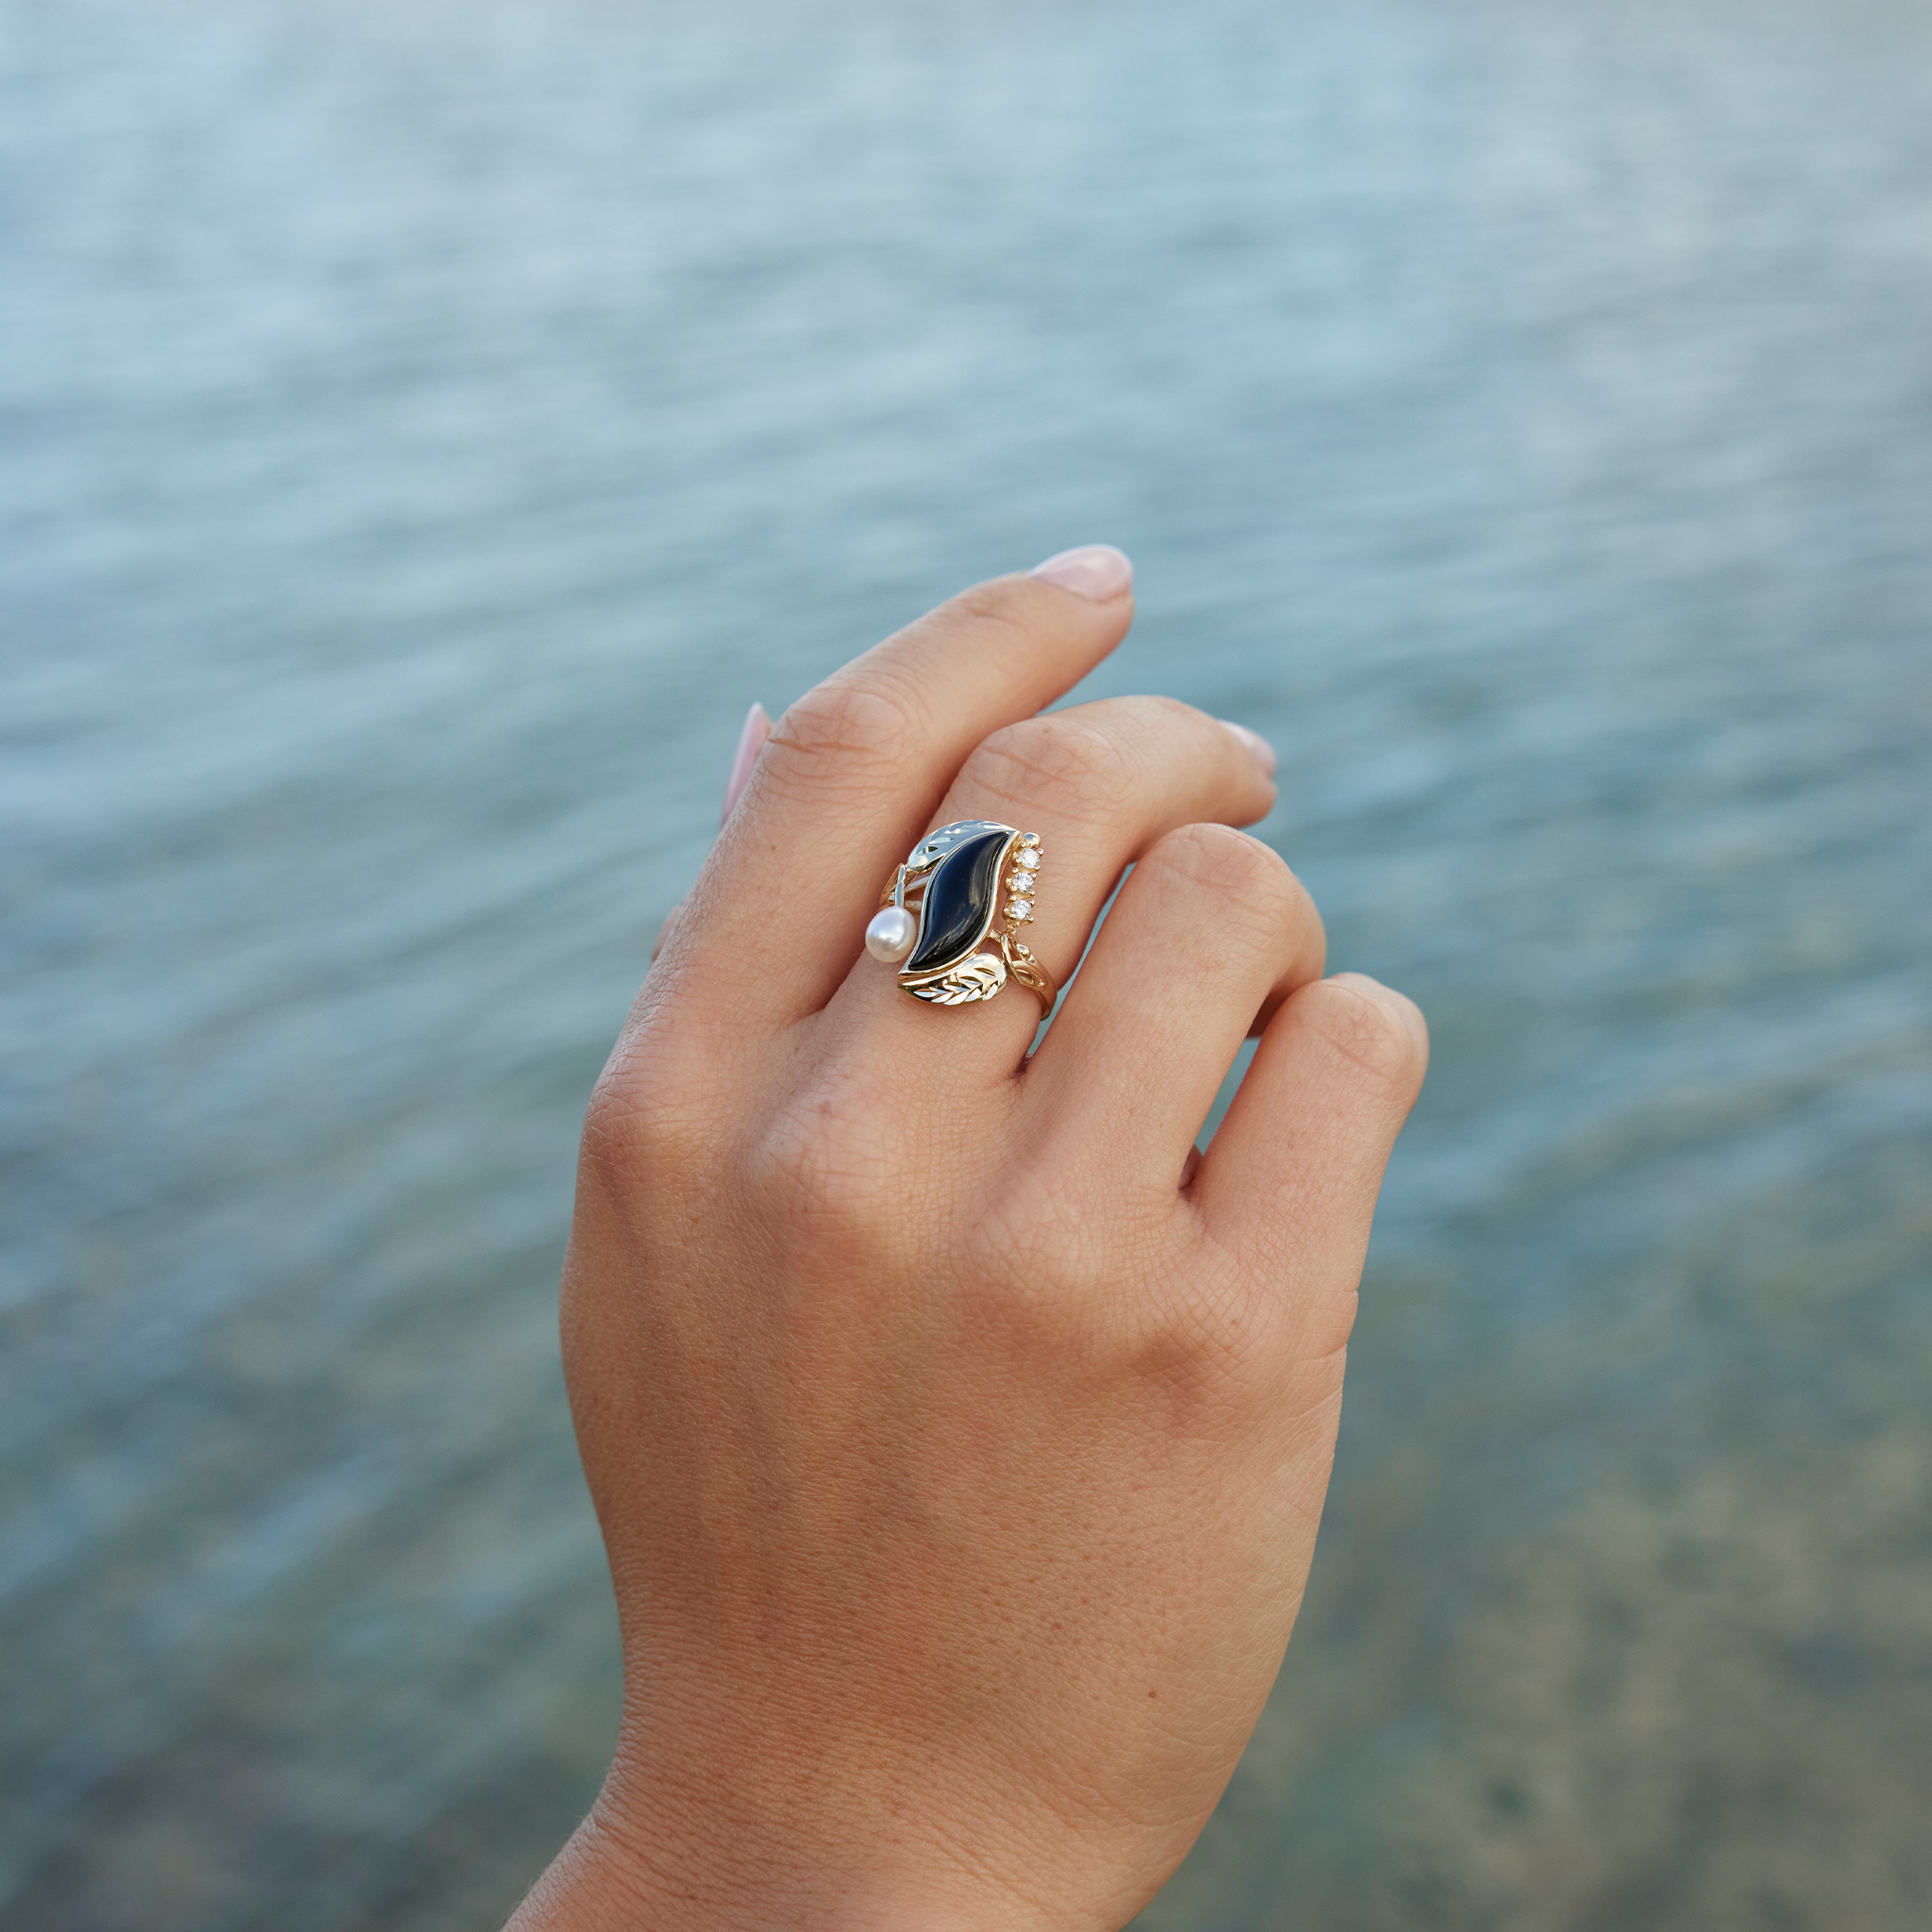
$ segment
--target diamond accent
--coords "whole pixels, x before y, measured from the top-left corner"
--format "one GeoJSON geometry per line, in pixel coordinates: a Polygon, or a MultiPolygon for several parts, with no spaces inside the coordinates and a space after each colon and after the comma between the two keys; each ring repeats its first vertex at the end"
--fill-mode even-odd
{"type": "Polygon", "coordinates": [[[1032,912],[1031,903],[1027,899],[1016,897],[1008,900],[1007,908],[1008,920],[1014,922],[1024,922],[1030,920],[1032,912]]]}
{"type": "Polygon", "coordinates": [[[1031,892],[1035,884],[1035,875],[1025,871],[1018,871],[1013,874],[1011,879],[1011,887],[1016,892],[1026,894],[1031,892]]]}

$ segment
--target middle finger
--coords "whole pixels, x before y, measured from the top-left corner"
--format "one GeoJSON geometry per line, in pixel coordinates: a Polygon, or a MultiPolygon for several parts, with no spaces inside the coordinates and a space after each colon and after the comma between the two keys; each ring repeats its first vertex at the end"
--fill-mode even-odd
{"type": "MultiPolygon", "coordinates": [[[[1165,833],[1192,822],[1252,824],[1272,809],[1276,790],[1258,755],[1228,725],[1177,701],[1160,697],[1127,697],[1093,702],[1008,725],[982,741],[962,766],[933,824],[987,818],[1039,834],[1043,857],[1023,938],[1060,985],[1077,963],[1094,922],[1124,868],[1165,833]]],[[[1042,1010],[1032,992],[1014,983],[991,1004],[945,1009],[910,998],[897,985],[896,970],[862,955],[826,1015],[838,1024],[882,1034],[892,1052],[916,1040],[922,1056],[982,1065],[990,1081],[1011,1074],[1037,1028],[1042,1010]]],[[[882,884],[905,855],[894,853],[881,861],[882,884]]]]}

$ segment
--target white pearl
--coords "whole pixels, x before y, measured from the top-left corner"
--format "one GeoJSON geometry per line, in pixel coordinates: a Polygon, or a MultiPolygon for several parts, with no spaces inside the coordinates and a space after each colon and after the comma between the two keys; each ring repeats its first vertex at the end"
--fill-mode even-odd
{"type": "Polygon", "coordinates": [[[911,913],[899,907],[888,907],[874,915],[866,928],[865,946],[873,958],[891,964],[905,958],[911,951],[916,935],[916,924],[911,913]]]}

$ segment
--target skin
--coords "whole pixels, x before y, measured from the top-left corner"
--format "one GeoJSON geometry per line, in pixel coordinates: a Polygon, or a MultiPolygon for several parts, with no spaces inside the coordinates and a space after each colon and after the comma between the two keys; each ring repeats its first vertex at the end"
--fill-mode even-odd
{"type": "Polygon", "coordinates": [[[1116,699],[1039,716],[1122,640],[1133,600],[1087,573],[1088,591],[1020,576],[974,588],[834,675],[781,718],[658,958],[590,1106],[563,1301],[564,1360],[582,1454],[611,1560],[626,1664],[622,1740],[600,1802],[511,1924],[515,1931],[1117,1928],[1147,1902],[1192,1843],[1231,1774],[1280,1664],[1303,1591],[1330,1469],[1359,1273],[1386,1158],[1423,1078],[1427,1038],[1410,1003],[1359,974],[1325,978],[1320,918],[1284,861],[1241,831],[1274,804],[1265,760],[1226,725],[1165,698],[1116,699]],[[942,1012],[908,998],[860,944],[883,878],[931,825],[980,816],[1040,832],[1045,856],[1028,941],[1063,983],[1124,866],[1139,861],[1037,1055],[1038,1002],[1017,984],[987,1005],[942,1012]],[[1258,1026],[1254,1066],[1207,1154],[1193,1143],[1232,1056],[1258,1026]]]}

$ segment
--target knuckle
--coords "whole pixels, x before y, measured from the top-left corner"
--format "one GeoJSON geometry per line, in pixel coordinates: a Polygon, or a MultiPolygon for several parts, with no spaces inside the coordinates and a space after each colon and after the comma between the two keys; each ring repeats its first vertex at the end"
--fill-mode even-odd
{"type": "Polygon", "coordinates": [[[1320,1292],[1310,1291],[1299,1299],[1291,1339],[1295,1360],[1304,1364],[1333,1365],[1339,1376],[1359,1308],[1358,1276],[1320,1292]]]}
{"type": "Polygon", "coordinates": [[[1205,745],[1219,753],[1225,731],[1204,712],[1179,699],[1163,694],[1146,693],[1094,700],[1052,716],[1100,732],[1117,747],[1121,765],[1146,779],[1157,778],[1175,764],[1201,765],[1205,745]]]}
{"type": "Polygon", "coordinates": [[[1212,893],[1215,903],[1215,919],[1224,938],[1242,937],[1261,950],[1278,951],[1284,937],[1319,939],[1322,924],[1309,894],[1285,860],[1268,845],[1246,834],[1218,824],[1193,824],[1168,833],[1152,847],[1142,862],[1157,881],[1170,882],[1190,894],[1212,893]]]}
{"type": "Polygon", "coordinates": [[[1426,1057],[1407,1015],[1414,1008],[1400,994],[1349,975],[1341,975],[1307,986],[1297,997],[1307,1002],[1307,1021],[1333,1054],[1376,1086],[1404,1098],[1405,1105],[1421,1084],[1426,1057]]]}
{"type": "Polygon", "coordinates": [[[1263,1409],[1277,1420],[1290,1383],[1300,1398],[1321,1404],[1339,1392],[1357,1306],[1356,1280],[1318,1282],[1303,1274],[1285,1280],[1278,1270],[1255,1268],[1253,1256],[1238,1256],[1201,1233],[1164,1275],[1159,1290],[1140,1299],[1129,1366],[1137,1379],[1158,1391],[1176,1410],[1201,1421],[1246,1423],[1263,1409]]]}
{"type": "Polygon", "coordinates": [[[682,1178],[701,1177],[710,1158],[722,1099],[720,1067],[715,1058],[692,1054],[680,1045],[678,1032],[650,1017],[628,1027],[606,1063],[587,1108],[580,1153],[586,1182],[613,1196],[629,1197],[676,1187],[682,1178]]]}
{"type": "Polygon", "coordinates": [[[903,758],[906,745],[915,740],[916,723],[902,694],[879,688],[877,681],[862,685],[834,682],[816,686],[789,708],[777,724],[759,762],[768,781],[784,792],[808,785],[817,792],[828,786],[866,786],[903,758]]]}
{"type": "Polygon", "coordinates": [[[973,1216],[961,1277],[975,1321],[987,1329],[1024,1338],[1024,1346],[1067,1361],[1078,1359],[1104,1375],[1128,1372],[1147,1282],[1167,1269],[1170,1255],[1171,1202],[1150,1188],[1143,1196],[1128,1186],[1101,1197],[1066,1172],[1007,1174],[995,1203],[973,1216]]]}
{"type": "Polygon", "coordinates": [[[1177,827],[1155,842],[1144,861],[1190,885],[1240,893],[1243,898],[1264,902],[1270,908],[1285,914],[1298,908],[1307,895],[1286,862],[1271,847],[1241,831],[1219,824],[1200,823],[1177,827]]]}
{"type": "Polygon", "coordinates": [[[1091,708],[1122,721],[1149,739],[1173,739],[1183,736],[1198,741],[1204,727],[1218,729],[1204,712],[1181,700],[1165,694],[1148,693],[1097,701],[1091,708]]]}
{"type": "Polygon", "coordinates": [[[1024,579],[997,578],[975,584],[951,598],[935,615],[949,631],[956,628],[972,631],[983,645],[988,631],[1004,634],[1006,640],[1029,649],[1037,642],[1041,630],[1038,594],[1040,587],[1024,579]]]}
{"type": "Polygon", "coordinates": [[[743,1153],[741,1163],[747,1197],[765,1224],[788,1230],[788,1239],[843,1256],[856,1244],[873,1247],[884,1240],[892,1224],[892,1208],[899,1195],[896,1156],[904,1136],[898,1108],[883,1083],[847,1068],[828,1075],[787,1099],[761,1124],[743,1153]]]}
{"type": "Polygon", "coordinates": [[[1017,811],[1038,810],[1078,823],[1099,821],[1117,811],[1126,772],[1117,742],[1106,733],[1065,713],[1022,721],[1004,727],[982,741],[969,758],[961,775],[969,788],[1017,811]]]}
{"type": "Polygon", "coordinates": [[[1265,1399],[1282,1351],[1282,1312],[1279,1298],[1262,1291],[1233,1258],[1194,1253],[1168,1276],[1166,1289],[1143,1299],[1131,1333],[1131,1366],[1136,1378],[1191,1414],[1230,1416],[1245,1413],[1254,1401],[1265,1399]]]}

